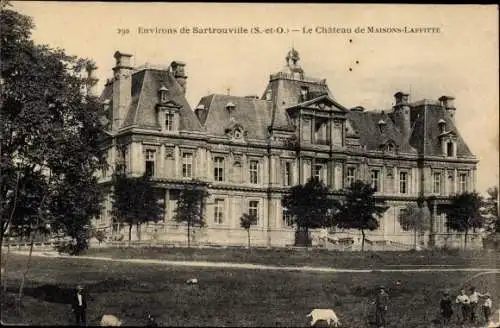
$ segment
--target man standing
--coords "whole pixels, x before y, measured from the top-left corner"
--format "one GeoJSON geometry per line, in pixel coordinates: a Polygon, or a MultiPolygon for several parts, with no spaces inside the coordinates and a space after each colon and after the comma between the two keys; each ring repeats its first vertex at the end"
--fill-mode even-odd
{"type": "Polygon", "coordinates": [[[87,297],[81,285],[78,285],[73,296],[72,303],[72,310],[75,316],[77,326],[78,325],[86,325],[86,315],[87,301],[87,297]]]}
{"type": "Polygon", "coordinates": [[[440,311],[443,318],[443,327],[447,327],[449,323],[453,313],[452,305],[452,301],[447,290],[443,293],[443,297],[440,302],[440,311]]]}
{"type": "Polygon", "coordinates": [[[385,291],[385,287],[381,286],[380,285],[379,292],[376,297],[375,303],[376,307],[376,321],[377,327],[382,328],[386,325],[386,315],[388,304],[388,295],[385,291]]]}
{"type": "Polygon", "coordinates": [[[461,294],[457,296],[456,301],[456,302],[461,309],[462,318],[460,323],[463,325],[468,318],[470,301],[468,296],[466,294],[464,289],[461,289],[460,293],[461,294]]]}
{"type": "Polygon", "coordinates": [[[479,300],[479,297],[483,296],[482,294],[476,291],[475,287],[471,287],[470,289],[471,293],[469,296],[470,306],[469,310],[470,312],[470,319],[471,323],[475,323],[476,319],[476,312],[479,300]]]}

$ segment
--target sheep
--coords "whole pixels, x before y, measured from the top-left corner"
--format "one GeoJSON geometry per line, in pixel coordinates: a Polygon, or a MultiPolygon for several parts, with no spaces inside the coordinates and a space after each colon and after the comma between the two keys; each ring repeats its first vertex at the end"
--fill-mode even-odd
{"type": "Polygon", "coordinates": [[[340,322],[337,316],[333,310],[331,309],[314,309],[305,317],[312,317],[311,322],[311,326],[315,325],[317,321],[322,320],[327,321],[329,327],[332,323],[334,328],[335,327],[340,327],[340,322]]]}
{"type": "Polygon", "coordinates": [[[186,284],[190,285],[193,284],[198,284],[198,279],[196,278],[191,278],[187,280],[186,283],[186,284]]]}
{"type": "Polygon", "coordinates": [[[104,314],[100,322],[100,326],[121,326],[122,323],[121,322],[116,316],[108,314],[104,314]]]}

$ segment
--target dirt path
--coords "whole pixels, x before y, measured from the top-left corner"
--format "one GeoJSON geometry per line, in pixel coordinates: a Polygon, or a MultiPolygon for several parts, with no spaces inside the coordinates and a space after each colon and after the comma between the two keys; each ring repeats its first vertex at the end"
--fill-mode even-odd
{"type": "MultiPolygon", "coordinates": [[[[73,259],[79,259],[96,260],[116,262],[155,264],[175,266],[201,267],[214,268],[226,268],[247,269],[260,270],[293,271],[344,273],[356,273],[383,272],[473,272],[481,272],[500,273],[500,269],[494,268],[439,268],[434,265],[427,266],[423,265],[418,268],[377,269],[373,268],[367,269],[348,269],[324,267],[296,266],[279,266],[244,263],[214,262],[204,261],[176,261],[148,259],[117,259],[109,257],[85,256],[77,256],[61,255],[55,252],[38,252],[31,255],[39,257],[51,257],[73,259]]],[[[21,255],[28,255],[28,251],[14,251],[13,253],[21,255]]]]}

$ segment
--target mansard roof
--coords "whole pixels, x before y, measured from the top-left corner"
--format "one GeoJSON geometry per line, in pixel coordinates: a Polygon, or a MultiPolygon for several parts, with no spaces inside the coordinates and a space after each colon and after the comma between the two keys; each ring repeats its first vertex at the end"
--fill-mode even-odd
{"type": "MultiPolygon", "coordinates": [[[[134,125],[144,128],[159,128],[156,116],[156,106],[160,101],[158,92],[161,87],[167,87],[168,100],[181,106],[179,111],[180,121],[179,129],[190,131],[201,131],[201,125],[186,99],[182,89],[171,72],[166,70],[154,69],[145,68],[132,74],[131,100],[124,120],[123,127],[134,125]]],[[[112,101],[113,95],[113,88],[112,83],[106,86],[100,98],[103,101],[108,99],[112,101]]]]}
{"type": "Polygon", "coordinates": [[[236,122],[247,132],[247,138],[254,139],[266,139],[270,120],[271,102],[259,99],[250,98],[216,94],[212,94],[201,99],[198,105],[204,105],[206,112],[206,118],[200,121],[208,135],[224,136],[226,129],[236,122]],[[226,107],[229,102],[233,103],[235,108],[230,114],[226,107]]]}
{"type": "Polygon", "coordinates": [[[410,139],[410,143],[421,152],[428,156],[442,156],[442,148],[440,135],[442,135],[440,124],[440,120],[444,120],[446,132],[453,132],[456,136],[456,141],[457,149],[456,153],[457,157],[474,157],[474,156],[461,136],[455,125],[454,121],[446,109],[438,104],[434,104],[428,101],[424,102],[410,104],[412,112],[412,126],[414,126],[410,139]]]}
{"type": "Polygon", "coordinates": [[[408,153],[416,153],[416,151],[408,142],[404,140],[403,136],[399,130],[387,114],[383,111],[366,111],[350,110],[346,115],[348,121],[359,137],[359,143],[367,148],[367,150],[379,150],[381,146],[392,140],[399,149],[399,152],[408,153]],[[386,123],[381,131],[378,121],[382,120],[386,123]]]}

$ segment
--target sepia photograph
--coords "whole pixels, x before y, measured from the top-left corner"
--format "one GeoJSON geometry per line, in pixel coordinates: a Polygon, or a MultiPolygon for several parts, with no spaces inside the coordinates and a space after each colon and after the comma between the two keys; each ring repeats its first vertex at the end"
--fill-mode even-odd
{"type": "Polygon", "coordinates": [[[500,328],[499,109],[499,13],[495,5],[470,5],[112,2],[76,1],[0,1],[0,164],[1,324],[7,326],[107,326],[429,328],[500,328]]]}

